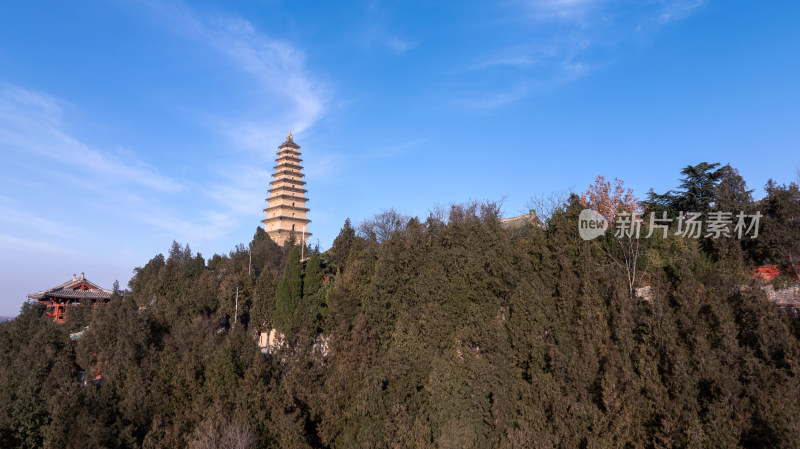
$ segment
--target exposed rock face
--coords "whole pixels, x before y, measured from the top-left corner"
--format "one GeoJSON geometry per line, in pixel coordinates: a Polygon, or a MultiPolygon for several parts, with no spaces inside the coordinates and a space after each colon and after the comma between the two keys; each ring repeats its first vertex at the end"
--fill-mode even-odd
{"type": "MultiPolygon", "coordinates": [[[[772,284],[768,284],[761,287],[767,295],[768,299],[776,304],[779,308],[792,308],[800,310],[800,284],[796,284],[788,288],[776,290],[772,284]]],[[[645,301],[651,301],[653,297],[651,286],[644,286],[635,289],[635,296],[639,299],[645,301]]],[[[744,285],[742,288],[746,288],[744,285]]]]}
{"type": "Polygon", "coordinates": [[[780,307],[787,307],[800,308],[800,284],[796,284],[790,287],[784,289],[776,290],[772,284],[762,287],[770,300],[776,303],[780,307]]]}
{"type": "Polygon", "coordinates": [[[259,334],[258,345],[262,353],[266,354],[271,353],[282,346],[284,342],[284,335],[273,328],[266,332],[262,332],[259,334]]]}
{"type": "MultiPolygon", "coordinates": [[[[260,332],[258,338],[258,345],[262,354],[271,354],[287,346],[284,334],[273,328],[266,332],[260,332]]],[[[328,347],[329,349],[330,336],[318,334],[315,338],[311,349],[318,355],[324,358],[328,356],[328,347]]]]}
{"type": "Polygon", "coordinates": [[[314,352],[324,358],[328,356],[328,352],[330,337],[319,334],[316,337],[314,341],[313,348],[312,348],[314,352]]]}
{"type": "Polygon", "coordinates": [[[653,296],[651,286],[645,286],[634,289],[634,292],[636,297],[641,300],[646,301],[651,301],[653,296]]]}

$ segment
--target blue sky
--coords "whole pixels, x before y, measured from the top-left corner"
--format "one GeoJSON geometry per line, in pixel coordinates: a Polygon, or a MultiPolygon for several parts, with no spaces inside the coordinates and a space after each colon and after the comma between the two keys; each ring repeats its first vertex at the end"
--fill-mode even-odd
{"type": "Polygon", "coordinates": [[[640,198],[652,186],[657,192],[675,188],[681,167],[703,161],[732,163],[759,195],[768,178],[796,182],[800,165],[800,3],[705,0],[505,0],[498,2],[318,2],[296,1],[197,2],[120,0],[107,2],[3,2],[0,7],[0,277],[4,287],[0,315],[15,315],[26,294],[61,283],[77,272],[107,287],[117,278],[124,287],[133,271],[176,240],[209,257],[249,241],[262,218],[275,151],[290,129],[304,152],[313,243],[327,249],[348,216],[356,223],[391,206],[410,215],[425,216],[434,206],[483,199],[502,201],[504,215],[519,215],[532,196],[565,189],[582,191],[599,175],[622,178],[640,198]]]}

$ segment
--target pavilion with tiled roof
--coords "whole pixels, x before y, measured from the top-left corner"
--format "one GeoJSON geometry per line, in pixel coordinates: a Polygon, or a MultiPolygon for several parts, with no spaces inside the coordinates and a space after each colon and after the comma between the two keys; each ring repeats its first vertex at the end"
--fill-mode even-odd
{"type": "Polygon", "coordinates": [[[111,290],[105,289],[87,280],[82,272],[80,277],[73,275],[72,279],[52,288],[27,295],[27,298],[37,301],[47,306],[47,315],[52,318],[55,322],[63,322],[66,317],[67,306],[80,304],[84,300],[90,300],[94,305],[98,301],[107,302],[113,293],[111,290]]]}

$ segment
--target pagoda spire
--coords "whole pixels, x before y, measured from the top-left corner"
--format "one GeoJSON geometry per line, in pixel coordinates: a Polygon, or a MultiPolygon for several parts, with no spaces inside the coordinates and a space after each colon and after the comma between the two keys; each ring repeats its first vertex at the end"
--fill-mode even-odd
{"type": "Polygon", "coordinates": [[[265,231],[277,244],[282,244],[294,236],[296,241],[304,245],[311,234],[307,231],[307,226],[310,221],[307,217],[309,209],[304,206],[309,199],[305,197],[306,192],[304,179],[303,167],[299,165],[302,161],[300,157],[300,146],[294,143],[291,132],[289,132],[285,142],[279,146],[269,191],[270,195],[267,199],[268,207],[263,210],[267,215],[263,222],[265,231]]]}

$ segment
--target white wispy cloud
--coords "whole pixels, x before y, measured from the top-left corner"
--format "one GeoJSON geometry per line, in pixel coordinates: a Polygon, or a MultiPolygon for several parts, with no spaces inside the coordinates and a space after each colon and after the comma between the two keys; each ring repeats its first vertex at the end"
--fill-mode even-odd
{"type": "Polygon", "coordinates": [[[374,22],[368,24],[364,31],[362,44],[368,48],[372,48],[376,47],[388,49],[398,55],[402,54],[416,47],[420,43],[399,36],[394,34],[386,27],[378,22],[374,22]]]}
{"type": "Polygon", "coordinates": [[[69,169],[73,173],[82,173],[106,184],[117,184],[126,183],[135,184],[158,191],[172,192],[182,189],[181,184],[170,178],[161,174],[154,168],[133,157],[122,157],[111,152],[94,148],[76,139],[67,132],[63,118],[62,109],[67,103],[47,94],[8,84],[0,86],[0,148],[7,152],[32,153],[47,158],[69,169]]]}
{"type": "Polygon", "coordinates": [[[201,35],[206,43],[231,58],[244,70],[252,75],[274,94],[289,97],[294,105],[292,128],[297,132],[305,130],[319,118],[323,111],[322,93],[318,91],[304,69],[305,55],[287,42],[269,38],[257,32],[249,22],[241,18],[221,17],[216,20],[203,26],[201,35]]]}
{"type": "MultiPolygon", "coordinates": [[[[12,259],[54,253],[63,261],[74,261],[84,256],[86,241],[99,248],[128,249],[130,258],[150,253],[149,245],[171,239],[191,243],[194,249],[228,247],[233,232],[252,222],[254,228],[261,217],[275,149],[290,130],[297,134],[312,127],[325,115],[331,94],[328,84],[307,69],[305,53],[289,42],[277,37],[283,30],[261,31],[241,17],[200,12],[179,1],[145,2],[151,17],[174,35],[171,43],[199,51],[186,53],[206,59],[214,74],[235,97],[225,111],[203,103],[202,97],[181,98],[179,93],[168,92],[169,103],[162,106],[224,142],[213,153],[182,161],[180,166],[154,166],[148,163],[146,148],[126,148],[126,142],[104,136],[101,144],[91,136],[92,130],[106,127],[101,111],[85,110],[86,106],[47,92],[0,82],[0,160],[7,193],[0,205],[0,249],[12,259]]],[[[113,256],[97,255],[95,261],[102,265],[121,264],[141,264],[141,260],[120,260],[122,252],[113,256]]],[[[395,42],[398,51],[406,44],[395,42]]],[[[187,61],[175,61],[176,67],[187,61]]]]}
{"type": "Polygon", "coordinates": [[[17,227],[23,227],[29,231],[33,231],[40,234],[46,234],[58,237],[69,237],[77,240],[86,234],[82,231],[72,226],[71,226],[27,212],[8,206],[0,206],[0,223],[17,227]]]}
{"type": "Polygon", "coordinates": [[[212,210],[203,211],[196,215],[182,214],[176,214],[162,207],[154,207],[150,205],[142,205],[144,206],[131,212],[137,221],[147,224],[171,236],[170,238],[186,242],[191,242],[192,245],[201,246],[216,243],[217,239],[229,233],[232,227],[236,226],[236,220],[228,213],[212,210]]]}
{"type": "Polygon", "coordinates": [[[22,251],[26,249],[43,251],[66,237],[73,242],[92,235],[91,218],[84,218],[87,209],[104,217],[139,224],[144,233],[157,231],[181,240],[205,243],[212,242],[235,227],[237,218],[246,214],[245,205],[255,206],[250,212],[258,211],[257,197],[261,195],[252,177],[233,176],[237,183],[218,186],[216,193],[198,187],[196,181],[180,180],[164,175],[140,160],[130,151],[123,155],[118,151],[90,146],[69,133],[70,124],[64,118],[64,109],[75,110],[74,106],[49,94],[6,84],[0,90],[0,161],[15,166],[14,173],[20,175],[20,180],[48,179],[48,183],[20,183],[16,188],[63,192],[74,198],[80,198],[80,210],[57,221],[27,211],[33,208],[58,214],[67,206],[60,204],[42,203],[41,197],[31,201],[23,190],[0,204],[0,231],[11,232],[18,237],[5,237],[2,243],[9,250],[22,251]],[[200,190],[217,202],[208,202],[195,212],[179,205],[200,190]],[[24,208],[19,204],[21,200],[26,202],[24,208]],[[247,196],[254,201],[243,201],[247,196]]]}
{"type": "MultiPolygon", "coordinates": [[[[217,14],[202,14],[179,2],[154,2],[149,4],[158,17],[174,32],[208,49],[227,60],[230,68],[250,75],[251,85],[242,88],[254,93],[260,108],[241,105],[244,111],[232,116],[223,116],[211,111],[194,111],[195,117],[228,140],[230,151],[250,150],[250,154],[239,154],[234,162],[214,170],[214,180],[201,190],[220,207],[218,215],[208,215],[216,218],[209,232],[213,232],[239,219],[249,219],[261,212],[269,180],[268,172],[278,143],[282,142],[289,130],[297,135],[310,128],[325,114],[331,94],[326,82],[310,74],[305,65],[307,55],[290,43],[256,29],[253,24],[243,18],[217,14]]],[[[173,221],[165,221],[178,230],[182,225],[173,221]]]]}
{"type": "Polygon", "coordinates": [[[305,66],[306,54],[290,43],[258,30],[248,21],[240,17],[218,14],[201,14],[181,2],[147,2],[154,13],[154,17],[170,30],[205,47],[226,59],[230,68],[250,75],[254,85],[247,87],[265,104],[274,104],[275,107],[249,111],[244,117],[232,118],[219,116],[211,111],[199,111],[198,115],[205,117],[205,124],[214,126],[220,133],[230,138],[238,145],[262,148],[268,141],[263,138],[272,138],[289,130],[298,133],[308,129],[324,114],[326,101],[329,95],[327,84],[320,79],[311,76],[305,66]]]}
{"type": "Polygon", "coordinates": [[[708,3],[708,0],[661,0],[661,11],[657,19],[664,23],[676,20],[682,19],[691,14],[708,3]]]}
{"type": "Polygon", "coordinates": [[[607,54],[627,40],[639,39],[645,29],[651,32],[670,23],[690,16],[707,4],[708,0],[655,0],[644,2],[617,0],[527,0],[505,4],[505,18],[496,25],[502,27],[517,27],[530,37],[528,42],[518,42],[511,46],[493,48],[477,60],[454,72],[475,72],[504,71],[518,85],[526,85],[526,89],[505,87],[497,92],[485,94],[477,98],[467,95],[467,100],[461,99],[456,103],[480,110],[502,107],[525,97],[533,90],[530,86],[544,86],[569,82],[586,76],[611,63],[607,54]]]}
{"type": "Polygon", "coordinates": [[[360,159],[383,159],[397,157],[403,155],[416,148],[420,147],[425,144],[425,139],[417,139],[398,144],[372,148],[367,152],[359,156],[360,159]]]}
{"type": "Polygon", "coordinates": [[[37,240],[28,239],[2,234],[0,234],[0,246],[7,255],[10,252],[35,252],[43,255],[50,254],[75,255],[75,252],[61,246],[37,240]]]}
{"type": "Polygon", "coordinates": [[[237,164],[229,167],[221,176],[219,181],[209,184],[205,191],[206,195],[221,204],[226,204],[229,211],[233,214],[243,217],[260,213],[264,207],[264,200],[268,195],[267,190],[269,186],[271,165],[258,168],[237,164]]]}
{"type": "Polygon", "coordinates": [[[419,42],[404,36],[403,33],[397,31],[389,19],[385,6],[382,1],[374,0],[367,3],[365,12],[366,14],[365,20],[362,26],[362,44],[367,47],[379,47],[386,48],[398,55],[402,54],[416,47],[419,42]]]}
{"type": "Polygon", "coordinates": [[[396,53],[399,54],[403,53],[415,47],[417,44],[401,38],[394,36],[388,36],[381,41],[388,47],[396,53]]]}
{"type": "Polygon", "coordinates": [[[228,70],[247,76],[229,80],[244,99],[234,111],[218,111],[195,106],[185,114],[203,127],[223,137],[228,144],[220,151],[230,153],[232,157],[218,156],[227,162],[209,168],[209,180],[196,190],[208,200],[209,208],[201,214],[202,221],[196,224],[171,215],[168,210],[160,209],[142,215],[140,219],[152,221],[152,225],[186,236],[194,241],[204,241],[223,234],[243,221],[257,221],[263,207],[276,148],[290,130],[296,135],[308,129],[325,115],[331,96],[329,84],[306,69],[306,54],[288,41],[275,37],[281,31],[259,30],[245,18],[217,13],[204,13],[180,1],[146,2],[155,20],[177,36],[208,51],[209,58],[223,63],[228,70]],[[150,220],[153,215],[160,218],[150,220]]]}
{"type": "Polygon", "coordinates": [[[517,9],[523,12],[521,17],[527,20],[573,22],[589,28],[599,25],[613,25],[621,19],[631,14],[638,15],[640,20],[649,20],[661,22],[667,22],[684,18],[707,4],[710,0],[649,0],[645,1],[629,0],[522,0],[515,3],[517,9]]]}
{"type": "Polygon", "coordinates": [[[506,56],[494,56],[470,66],[465,69],[458,70],[455,72],[466,71],[477,71],[500,67],[521,68],[529,67],[535,65],[540,65],[546,61],[546,57],[535,53],[521,52],[518,51],[514,54],[510,54],[506,56]]]}
{"type": "Polygon", "coordinates": [[[504,91],[489,93],[462,98],[459,102],[462,106],[481,111],[489,111],[516,101],[526,96],[530,89],[523,83],[508,90],[504,91]]]}
{"type": "Polygon", "coordinates": [[[588,14],[595,11],[600,7],[612,0],[529,0],[522,3],[529,16],[538,20],[566,19],[573,20],[584,17],[588,14]]]}

